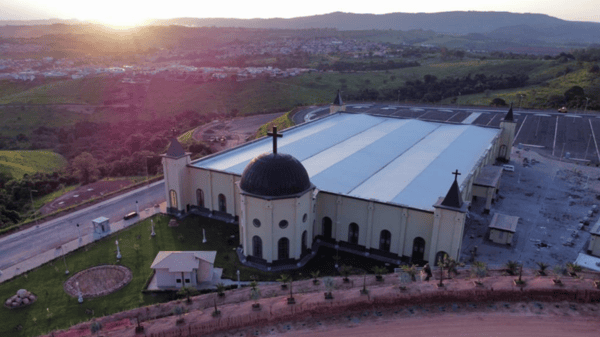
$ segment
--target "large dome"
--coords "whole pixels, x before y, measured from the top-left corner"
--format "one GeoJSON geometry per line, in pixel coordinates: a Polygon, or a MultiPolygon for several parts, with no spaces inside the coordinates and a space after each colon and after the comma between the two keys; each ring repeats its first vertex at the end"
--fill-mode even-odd
{"type": "Polygon", "coordinates": [[[264,196],[277,197],[296,194],[307,190],[312,186],[307,172],[303,165],[294,157],[288,154],[281,154],[265,153],[253,159],[246,167],[242,174],[240,187],[245,192],[257,195],[264,196]]]}

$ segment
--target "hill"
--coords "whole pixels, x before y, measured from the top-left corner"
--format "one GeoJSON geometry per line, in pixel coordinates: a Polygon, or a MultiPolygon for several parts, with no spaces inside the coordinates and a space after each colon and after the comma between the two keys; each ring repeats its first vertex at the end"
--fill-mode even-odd
{"type": "Polygon", "coordinates": [[[24,174],[33,174],[37,172],[52,172],[65,166],[66,166],[67,162],[62,156],[51,151],[43,150],[39,150],[35,151],[0,151],[0,172],[10,173],[13,178],[22,178],[24,174]]]}
{"type": "MultiPolygon", "coordinates": [[[[442,33],[463,35],[472,33],[483,34],[495,32],[490,38],[497,38],[503,27],[528,26],[525,32],[535,31],[535,35],[530,37],[547,41],[561,42],[572,41],[594,43],[600,43],[600,23],[568,21],[542,14],[499,12],[455,11],[451,12],[427,13],[356,14],[352,13],[336,12],[327,14],[285,19],[280,18],[266,19],[232,19],[210,18],[181,18],[151,21],[151,25],[182,25],[198,27],[230,27],[284,29],[298,29],[327,28],[341,30],[401,30],[405,31],[422,29],[442,33]]],[[[510,38],[501,35],[502,39],[510,38]]]]}

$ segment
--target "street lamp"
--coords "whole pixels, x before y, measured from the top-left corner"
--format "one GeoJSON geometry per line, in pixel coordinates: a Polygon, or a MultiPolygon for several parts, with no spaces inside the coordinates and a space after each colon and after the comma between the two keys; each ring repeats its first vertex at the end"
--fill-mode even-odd
{"type": "Polygon", "coordinates": [[[38,222],[37,217],[35,215],[35,209],[32,196],[32,192],[37,192],[39,191],[35,190],[30,189],[30,194],[31,206],[33,214],[34,219],[35,217],[36,226],[37,228],[38,222]]]}
{"type": "Polygon", "coordinates": [[[157,236],[156,235],[154,227],[155,228],[154,226],[153,219],[151,219],[151,226],[152,228],[151,237],[157,236]]]}
{"type": "Polygon", "coordinates": [[[240,286],[240,273],[239,268],[236,273],[237,275],[237,287],[239,290],[240,286]]]}
{"type": "Polygon", "coordinates": [[[587,110],[588,104],[590,99],[586,97],[586,104],[584,110],[584,114],[587,110]]]}
{"type": "Polygon", "coordinates": [[[140,214],[139,213],[139,205],[137,199],[136,201],[136,213],[140,214]]]}
{"type": "Polygon", "coordinates": [[[81,291],[79,286],[79,282],[77,280],[76,285],[78,293],[78,303],[83,303],[83,299],[81,291]]]}
{"type": "Polygon", "coordinates": [[[117,254],[116,258],[119,259],[123,258],[122,257],[121,253],[120,252],[119,244],[118,240],[115,241],[117,248],[117,254]]]}
{"type": "Polygon", "coordinates": [[[77,222],[76,226],[78,230],[78,239],[81,241],[82,238],[81,237],[80,226],[77,222]]]}

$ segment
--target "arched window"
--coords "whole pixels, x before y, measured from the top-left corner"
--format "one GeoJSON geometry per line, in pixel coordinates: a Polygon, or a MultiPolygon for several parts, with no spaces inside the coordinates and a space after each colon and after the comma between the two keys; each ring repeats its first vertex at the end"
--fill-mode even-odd
{"type": "Polygon", "coordinates": [[[332,220],[328,217],[324,217],[322,220],[322,233],[323,237],[327,239],[331,239],[332,237],[332,220]]]}
{"type": "Polygon", "coordinates": [[[435,266],[437,266],[441,260],[443,263],[444,258],[447,254],[447,253],[443,251],[439,251],[436,255],[434,263],[435,266]]]}
{"type": "Polygon", "coordinates": [[[176,194],[175,190],[170,190],[170,199],[171,207],[176,209],[178,208],[177,199],[177,192],[176,194]]]}
{"type": "Polygon", "coordinates": [[[505,145],[501,145],[499,151],[499,157],[501,158],[505,158],[507,153],[507,146],[505,145]]]}
{"type": "Polygon", "coordinates": [[[308,248],[307,243],[307,231],[305,230],[302,234],[302,255],[303,255],[307,252],[308,248]]]}
{"type": "Polygon", "coordinates": [[[226,198],[223,194],[219,194],[218,197],[218,203],[219,211],[225,213],[227,212],[226,199],[226,198]]]}
{"type": "Polygon", "coordinates": [[[201,188],[196,190],[197,206],[200,208],[204,208],[204,194],[201,188]]]}
{"type": "Polygon", "coordinates": [[[352,244],[358,244],[359,232],[359,227],[356,223],[352,223],[349,225],[348,238],[348,242],[352,244]]]}
{"type": "Polygon", "coordinates": [[[380,234],[379,250],[386,251],[384,252],[388,252],[390,251],[391,241],[391,233],[387,230],[382,230],[380,234]]]}
{"type": "Polygon", "coordinates": [[[262,250],[262,241],[260,237],[258,236],[253,236],[252,241],[252,256],[259,258],[261,258],[263,257],[262,250]]]}
{"type": "Polygon", "coordinates": [[[425,245],[425,241],[422,237],[418,237],[413,240],[412,261],[415,263],[420,263],[422,262],[424,258],[425,245]]]}
{"type": "Polygon", "coordinates": [[[289,239],[285,238],[281,238],[278,242],[278,260],[282,260],[289,259],[289,239]]]}

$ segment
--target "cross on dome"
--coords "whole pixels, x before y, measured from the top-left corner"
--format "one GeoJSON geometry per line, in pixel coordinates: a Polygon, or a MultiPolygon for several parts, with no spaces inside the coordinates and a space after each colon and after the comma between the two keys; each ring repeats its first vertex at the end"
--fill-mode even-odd
{"type": "Polygon", "coordinates": [[[275,126],[273,126],[273,132],[267,132],[267,135],[273,137],[273,154],[277,154],[277,138],[282,138],[283,136],[282,134],[278,134],[277,131],[277,127],[275,126]]]}

